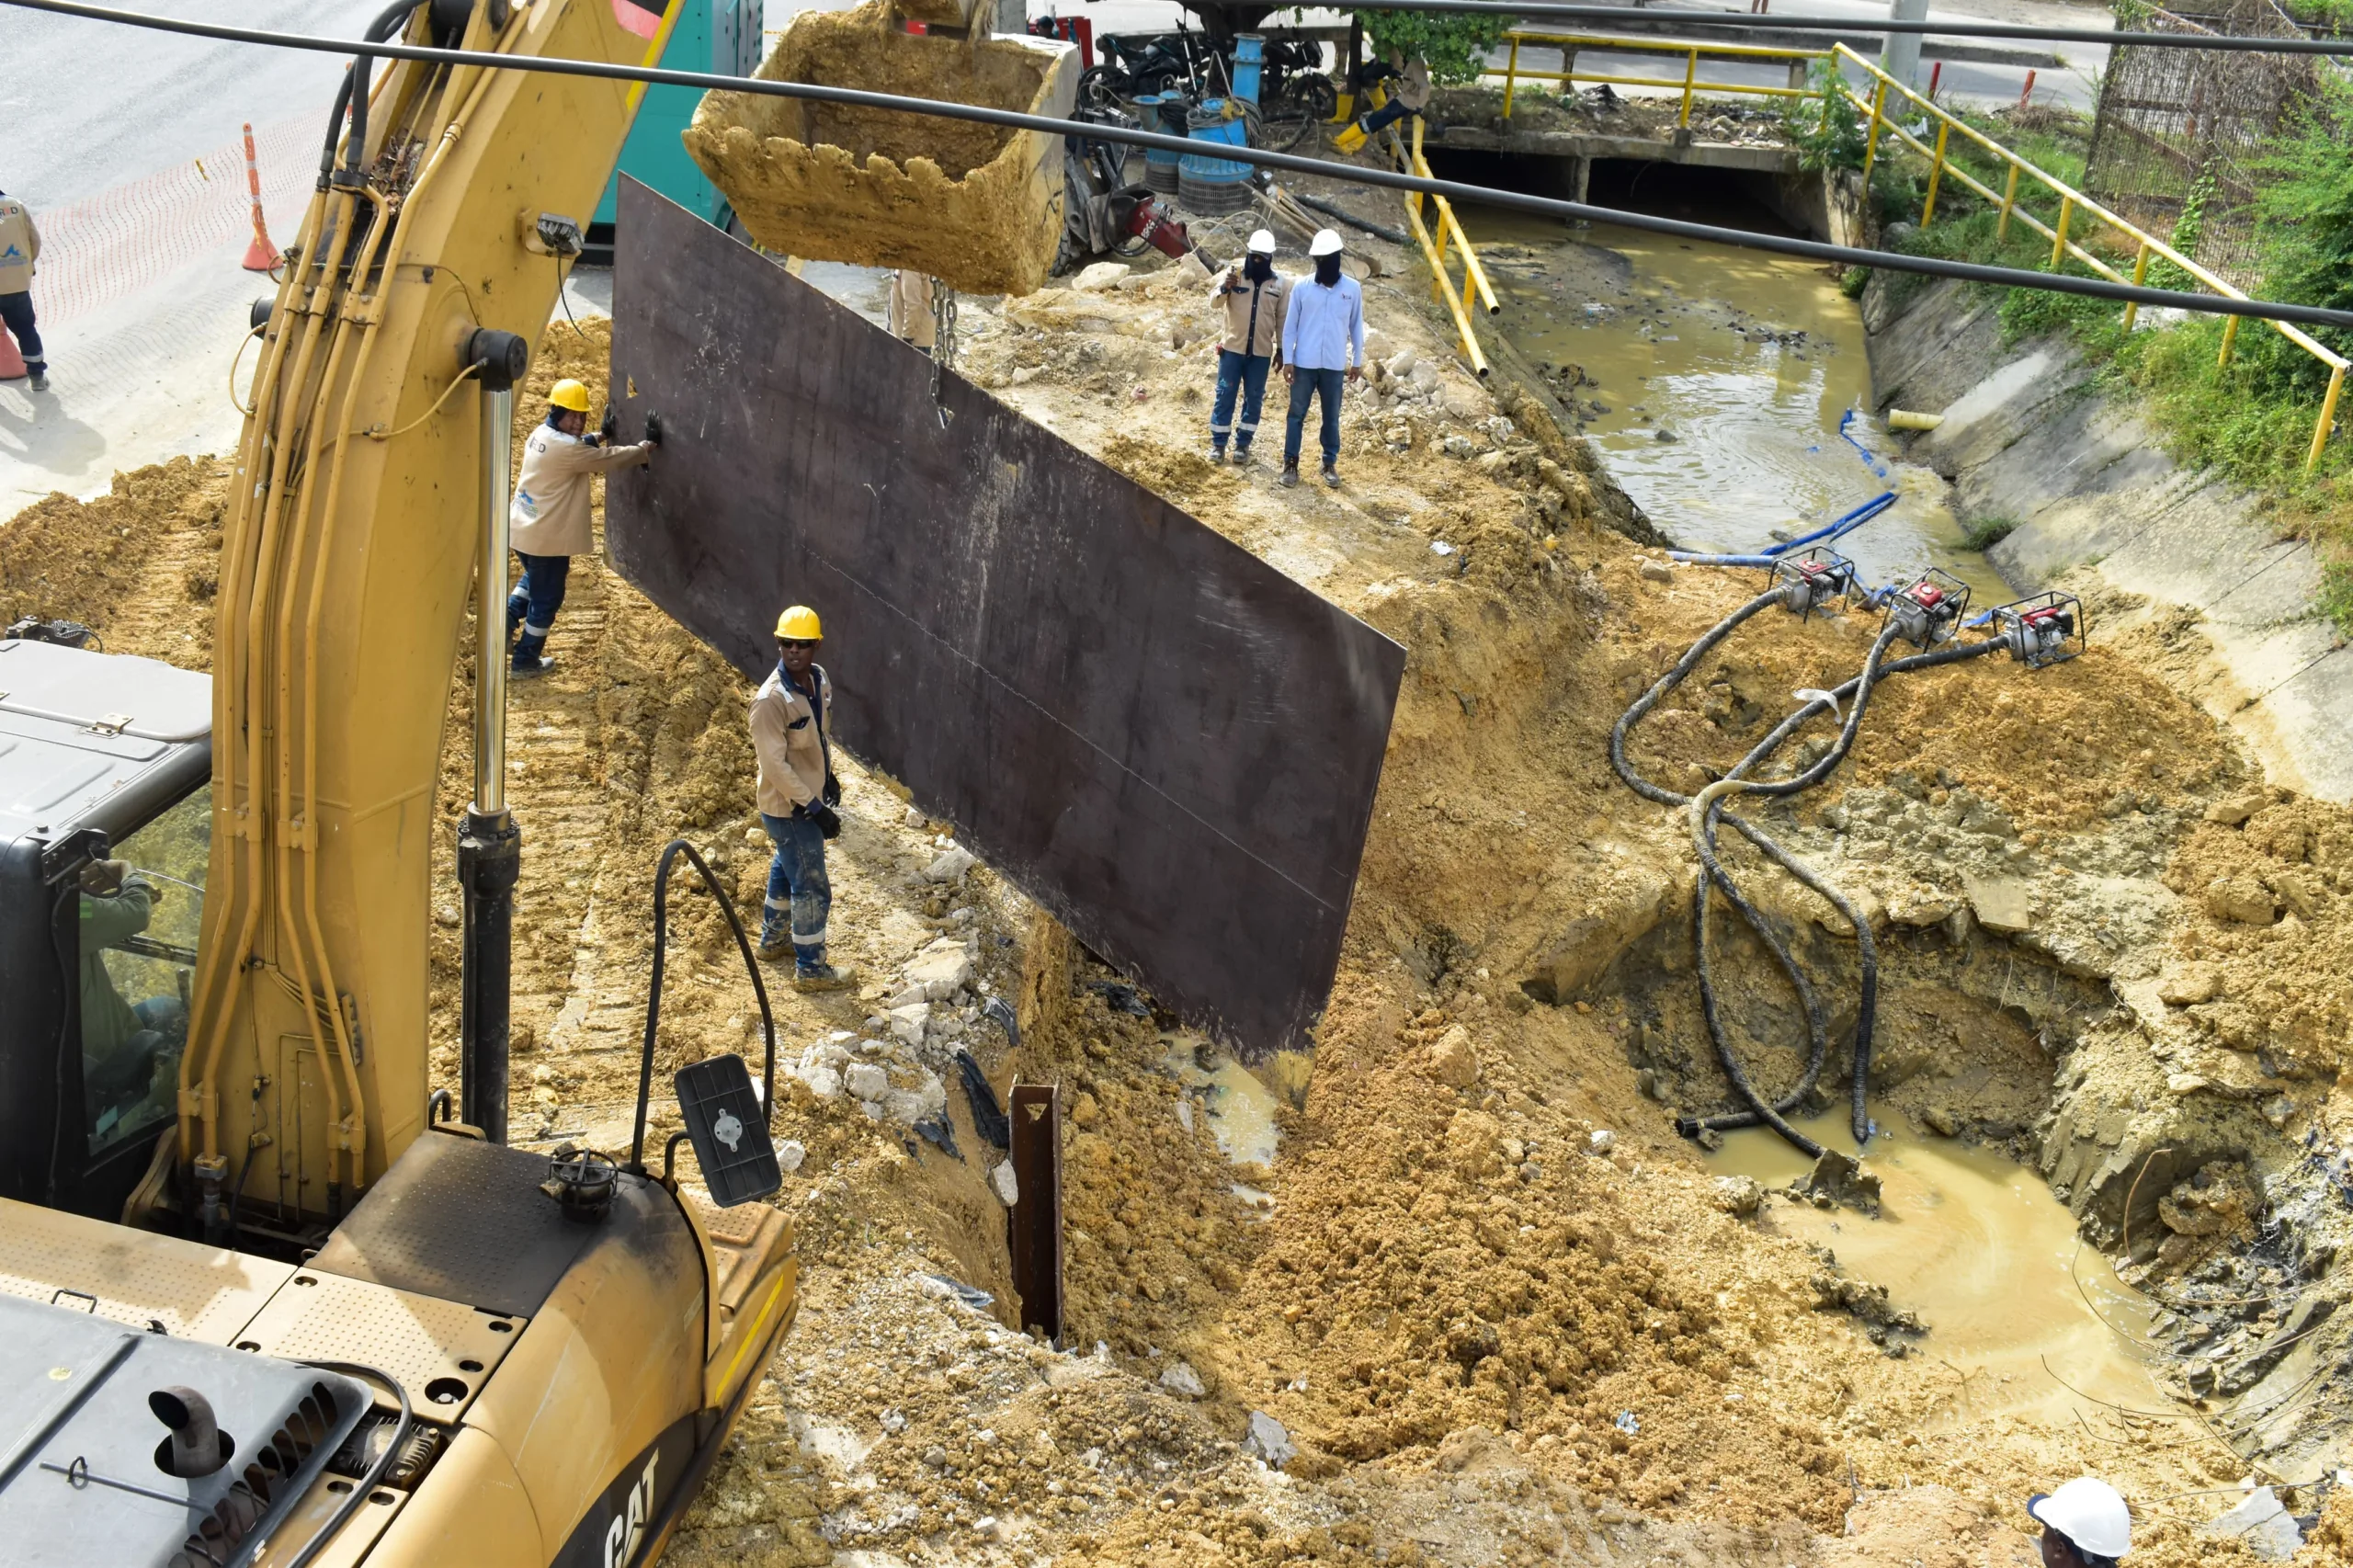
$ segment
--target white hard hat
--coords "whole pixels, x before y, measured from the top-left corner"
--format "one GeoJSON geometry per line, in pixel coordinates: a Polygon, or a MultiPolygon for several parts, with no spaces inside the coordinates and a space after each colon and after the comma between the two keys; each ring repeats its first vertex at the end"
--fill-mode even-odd
{"type": "Polygon", "coordinates": [[[1309,248],[1309,255],[1313,257],[1340,254],[1343,248],[1342,239],[1336,232],[1329,227],[1316,232],[1309,248]]]}
{"type": "Polygon", "coordinates": [[[1277,251],[1277,241],[1270,230],[1262,228],[1252,232],[1246,243],[1246,250],[1252,253],[1271,256],[1277,251]]]}
{"type": "Polygon", "coordinates": [[[2124,1557],[2131,1546],[2130,1509],[2124,1499],[2111,1485],[2091,1477],[2081,1477],[2061,1485],[2054,1493],[2031,1496],[2027,1506],[2029,1515],[2064,1536],[2081,1551],[2111,1559],[2124,1557]]]}

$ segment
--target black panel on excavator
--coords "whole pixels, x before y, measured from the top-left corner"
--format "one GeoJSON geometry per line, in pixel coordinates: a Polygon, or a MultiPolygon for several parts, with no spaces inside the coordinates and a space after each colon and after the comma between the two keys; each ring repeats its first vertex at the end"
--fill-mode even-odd
{"type": "Polygon", "coordinates": [[[551,1169],[549,1157],[447,1133],[426,1132],[418,1138],[336,1229],[308,1267],[471,1306],[504,1316],[533,1317],[598,1228],[565,1220],[557,1202],[540,1187],[551,1169]]]}
{"type": "Polygon", "coordinates": [[[653,463],[608,479],[607,546],[621,574],[753,679],[773,668],[778,612],[796,601],[820,610],[841,743],[897,778],[1001,871],[1181,1017],[1249,1055],[1305,1045],[1335,973],[1404,658],[1400,645],[956,374],[933,363],[748,247],[622,176],[611,381],[625,440],[660,414],[666,441],[653,463]]]}

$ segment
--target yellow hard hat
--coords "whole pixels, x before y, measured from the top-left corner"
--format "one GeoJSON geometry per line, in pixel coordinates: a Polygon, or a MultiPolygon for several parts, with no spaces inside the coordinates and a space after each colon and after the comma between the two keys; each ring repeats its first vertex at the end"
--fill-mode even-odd
{"type": "Polygon", "coordinates": [[[813,609],[804,606],[793,606],[785,610],[778,622],[775,634],[780,639],[798,641],[822,641],[823,633],[819,617],[813,609]]]}
{"type": "Polygon", "coordinates": [[[551,406],[569,411],[586,414],[590,407],[589,389],[578,380],[565,379],[556,381],[548,395],[551,406]]]}

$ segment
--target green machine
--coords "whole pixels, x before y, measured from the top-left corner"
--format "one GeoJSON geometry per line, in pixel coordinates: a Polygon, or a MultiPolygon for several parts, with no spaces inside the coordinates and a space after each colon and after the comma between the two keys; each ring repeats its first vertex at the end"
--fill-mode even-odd
{"type": "MultiPolygon", "coordinates": [[[[649,85],[620,154],[616,173],[601,198],[587,232],[583,261],[600,266],[611,265],[620,172],[626,173],[715,225],[726,228],[733,215],[726,200],[685,152],[680,139],[702,96],[697,89],[670,85],[649,85]]],[[[665,69],[745,75],[755,73],[763,55],[763,0],[686,0],[659,63],[665,69]]]]}

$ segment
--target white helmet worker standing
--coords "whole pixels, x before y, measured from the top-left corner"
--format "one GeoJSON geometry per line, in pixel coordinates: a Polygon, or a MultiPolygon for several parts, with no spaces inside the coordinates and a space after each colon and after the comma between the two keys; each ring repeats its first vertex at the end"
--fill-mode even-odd
{"type": "Polygon", "coordinates": [[[2033,1495],[2027,1504],[2028,1513],[2044,1526],[2039,1545],[2044,1568],[2108,1568],[2127,1554],[2131,1546],[2131,1510],[2122,1496],[2108,1483],[2088,1476],[2067,1482],[2052,1494],[2033,1495]]]}
{"type": "Polygon", "coordinates": [[[1225,462],[1230,439],[1236,463],[1246,463],[1259,422],[1267,377],[1279,342],[1290,281],[1274,270],[1275,236],[1268,229],[1258,229],[1248,237],[1245,256],[1221,274],[1212,285],[1211,304],[1221,312],[1222,326],[1211,426],[1212,462],[1225,462]]]}
{"type": "Polygon", "coordinates": [[[1322,403],[1322,419],[1319,435],[1324,482],[1334,488],[1341,483],[1336,466],[1340,445],[1340,406],[1344,386],[1360,378],[1364,358],[1363,305],[1360,287],[1342,270],[1343,242],[1336,232],[1327,228],[1317,233],[1308,249],[1315,272],[1292,286],[1283,324],[1280,350],[1291,394],[1287,417],[1283,484],[1297,486],[1304,423],[1313,401],[1322,403]]]}

